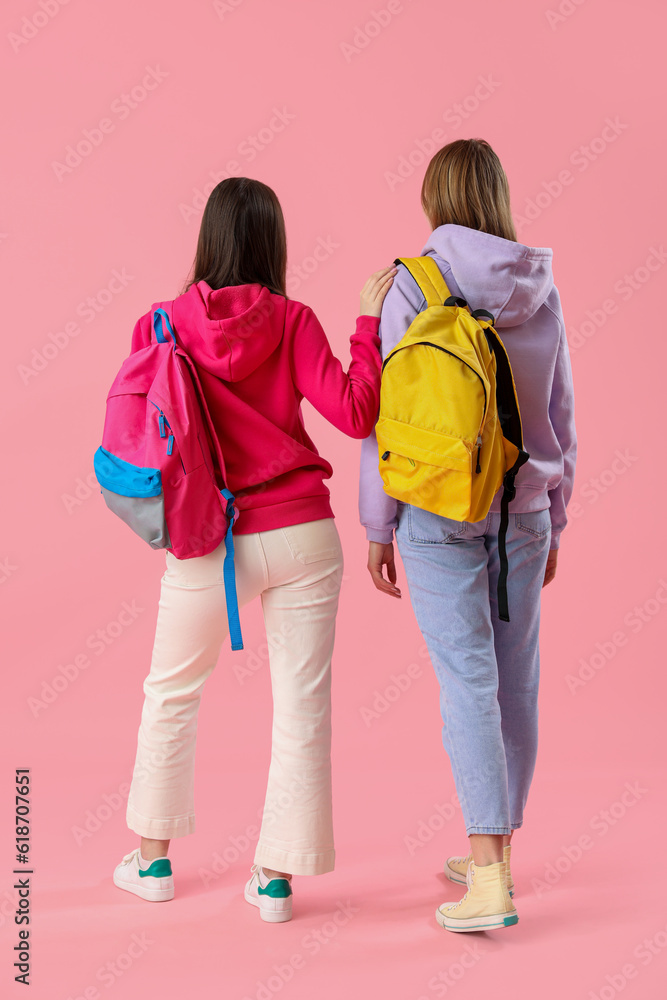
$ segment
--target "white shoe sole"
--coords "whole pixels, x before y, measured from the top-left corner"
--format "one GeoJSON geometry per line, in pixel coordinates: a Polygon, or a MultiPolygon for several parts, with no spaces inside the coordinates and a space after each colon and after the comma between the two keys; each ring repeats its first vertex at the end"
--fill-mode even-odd
{"type": "Polygon", "coordinates": [[[436,912],[436,919],[439,925],[448,930],[458,932],[469,932],[507,927],[518,923],[518,916],[516,912],[509,914],[500,914],[460,919],[448,917],[438,908],[436,912]]]}
{"type": "MultiPolygon", "coordinates": [[[[448,864],[445,864],[444,872],[450,880],[458,884],[467,885],[466,876],[461,874],[453,869],[449,868],[448,864]]],[[[514,894],[514,887],[507,889],[511,898],[514,894]]]]}
{"type": "Polygon", "coordinates": [[[444,870],[446,875],[450,880],[459,884],[467,884],[465,874],[462,874],[450,868],[446,862],[444,870]]]}
{"type": "Polygon", "coordinates": [[[246,901],[259,908],[261,919],[267,922],[284,922],[292,919],[292,897],[287,897],[288,902],[280,909],[269,909],[263,905],[259,898],[250,894],[246,888],[244,891],[244,897],[246,901]]]}
{"type": "Polygon", "coordinates": [[[166,901],[174,898],[174,887],[162,888],[138,885],[137,883],[124,880],[114,872],[113,881],[116,886],[132,893],[147,901],[166,901]]]}

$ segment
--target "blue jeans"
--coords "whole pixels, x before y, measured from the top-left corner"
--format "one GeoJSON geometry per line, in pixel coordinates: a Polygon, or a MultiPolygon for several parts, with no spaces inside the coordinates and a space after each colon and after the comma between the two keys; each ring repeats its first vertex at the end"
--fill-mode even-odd
{"type": "Polygon", "coordinates": [[[506,540],[509,569],[507,585],[510,623],[498,619],[496,589],[499,571],[498,534],[501,513],[491,512],[480,522],[456,521],[400,502],[396,540],[405,569],[411,602],[439,682],[443,745],[449,757],[467,834],[507,834],[520,826],[536,761],[538,728],[539,642],[540,599],[551,535],[550,508],[523,513],[510,512],[506,540]]]}

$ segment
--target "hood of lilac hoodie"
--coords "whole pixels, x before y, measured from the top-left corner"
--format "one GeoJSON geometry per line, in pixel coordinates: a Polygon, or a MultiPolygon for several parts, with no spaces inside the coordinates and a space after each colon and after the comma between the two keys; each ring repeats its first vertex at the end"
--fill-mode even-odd
{"type": "Polygon", "coordinates": [[[443,262],[447,262],[461,295],[467,300],[472,310],[483,308],[493,313],[497,329],[516,326],[531,318],[545,302],[554,285],[552,269],[553,249],[532,247],[477,230],[454,224],[446,224],[435,229],[421,253],[440,257],[443,262]]]}
{"type": "MultiPolygon", "coordinates": [[[[520,407],[525,448],[531,456],[516,477],[516,496],[509,508],[511,512],[528,512],[551,507],[551,548],[558,547],[561,533],[567,522],[565,509],[571,495],[577,451],[571,366],[558,289],[554,285],[551,248],[529,246],[456,224],[445,224],[432,231],[420,255],[431,255],[442,272],[451,294],[463,297],[472,310],[482,308],[491,312],[512,366],[520,407]]],[[[378,467],[377,441],[374,433],[362,443],[359,502],[360,516],[369,540],[390,543],[397,523],[397,502],[384,493],[378,467]]],[[[424,296],[405,267],[400,266],[383,304],[379,333],[383,359],[397,344],[418,312],[426,307],[424,296]]],[[[502,487],[493,499],[490,511],[499,512],[502,487]]]]}

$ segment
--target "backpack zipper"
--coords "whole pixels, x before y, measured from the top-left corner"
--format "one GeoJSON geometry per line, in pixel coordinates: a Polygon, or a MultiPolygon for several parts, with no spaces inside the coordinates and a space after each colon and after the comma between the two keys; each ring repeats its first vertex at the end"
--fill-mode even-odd
{"type": "MultiPolygon", "coordinates": [[[[482,421],[480,425],[476,442],[477,448],[477,459],[475,473],[481,473],[480,458],[482,440],[481,433],[484,425],[487,407],[487,398],[486,387],[483,378],[476,369],[457,354],[431,342],[421,341],[404,347],[395,349],[387,356],[382,365],[382,373],[388,362],[395,354],[412,346],[430,346],[442,351],[457,359],[475,373],[481,382],[484,394],[484,407],[482,421]]],[[[384,459],[388,456],[389,452],[385,452],[382,457],[384,459]]]]}
{"type": "MultiPolygon", "coordinates": [[[[167,447],[166,451],[167,455],[171,455],[173,451],[174,440],[175,440],[173,433],[171,433],[167,436],[165,425],[171,432],[171,427],[162,409],[155,403],[151,400],[148,401],[154,405],[158,411],[158,421],[160,437],[167,437],[167,447]]],[[[179,454],[179,459],[185,475],[186,471],[182,459],[179,454]]]]}

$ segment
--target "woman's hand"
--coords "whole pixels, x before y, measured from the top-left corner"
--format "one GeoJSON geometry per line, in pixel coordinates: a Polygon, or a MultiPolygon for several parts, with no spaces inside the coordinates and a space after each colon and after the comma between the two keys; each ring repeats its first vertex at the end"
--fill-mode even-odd
{"type": "Polygon", "coordinates": [[[556,572],[557,565],[558,549],[550,549],[548,555],[544,579],[543,582],[542,587],[544,587],[554,579],[556,572]]]}
{"type": "Polygon", "coordinates": [[[396,266],[392,265],[376,272],[367,280],[361,292],[360,303],[360,315],[366,315],[380,318],[382,303],[393,281],[394,276],[398,270],[396,266]]]}
{"type": "Polygon", "coordinates": [[[394,597],[401,598],[401,591],[396,585],[397,576],[392,543],[384,544],[370,541],[367,567],[371,575],[375,587],[382,592],[394,597]],[[383,577],[383,568],[386,564],[388,580],[383,577]]]}

